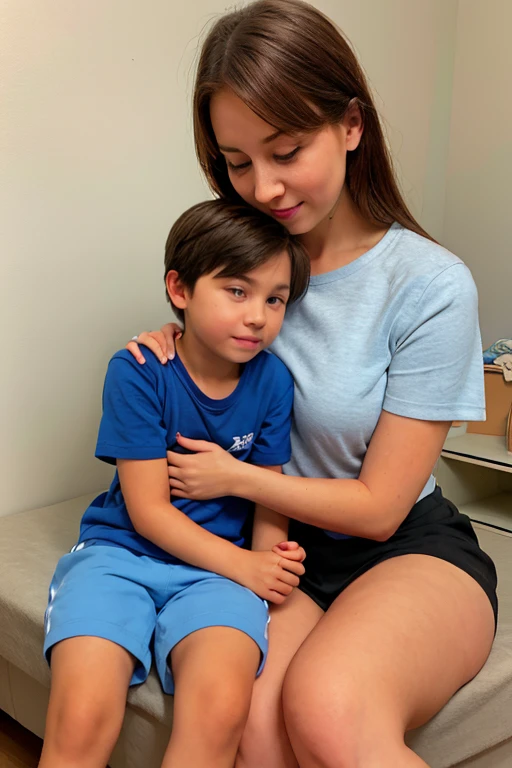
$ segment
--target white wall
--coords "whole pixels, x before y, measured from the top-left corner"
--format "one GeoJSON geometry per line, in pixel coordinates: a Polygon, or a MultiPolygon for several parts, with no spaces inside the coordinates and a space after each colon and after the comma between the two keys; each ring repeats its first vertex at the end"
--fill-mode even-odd
{"type": "MultiPolygon", "coordinates": [[[[0,445],[1,488],[0,515],[47,504],[105,486],[112,471],[93,458],[104,372],[109,356],[136,332],[162,324],[169,316],[162,283],[163,242],[173,220],[186,206],[208,195],[196,165],[191,136],[190,108],[191,64],[197,36],[209,17],[226,9],[222,0],[201,0],[179,4],[165,0],[45,0],[0,0],[0,163],[2,374],[0,381],[2,435],[0,445]]],[[[391,144],[398,156],[401,174],[412,207],[435,236],[441,236],[449,113],[447,101],[451,86],[457,0],[318,0],[317,5],[346,30],[362,57],[389,125],[391,144]]]]}
{"type": "Polygon", "coordinates": [[[445,180],[448,148],[458,0],[322,0],[313,3],[334,20],[352,41],[376,94],[376,104],[384,118],[390,144],[404,191],[412,211],[434,237],[441,239],[443,232],[445,180]]]}
{"type": "Polygon", "coordinates": [[[463,0],[460,4],[458,20],[450,145],[447,180],[446,213],[443,238],[446,245],[463,258],[472,271],[479,290],[481,327],[484,347],[499,338],[512,336],[512,257],[511,234],[512,174],[512,49],[510,45],[510,33],[512,29],[512,2],[508,0],[463,0]]]}

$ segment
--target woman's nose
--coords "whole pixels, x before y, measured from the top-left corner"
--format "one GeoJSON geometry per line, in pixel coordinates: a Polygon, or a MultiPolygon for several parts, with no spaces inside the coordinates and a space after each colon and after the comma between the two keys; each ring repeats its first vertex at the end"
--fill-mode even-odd
{"type": "Polygon", "coordinates": [[[273,200],[283,196],[285,190],[283,182],[269,169],[263,169],[255,172],[254,196],[257,202],[261,204],[268,204],[273,200]]]}

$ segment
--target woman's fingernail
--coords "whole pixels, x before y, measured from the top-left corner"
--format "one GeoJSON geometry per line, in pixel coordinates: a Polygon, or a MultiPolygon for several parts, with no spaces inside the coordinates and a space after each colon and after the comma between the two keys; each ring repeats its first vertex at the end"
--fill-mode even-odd
{"type": "Polygon", "coordinates": [[[175,356],[174,353],[170,353],[172,354],[169,354],[169,360],[173,360],[175,356]]]}
{"type": "Polygon", "coordinates": [[[176,434],[176,439],[180,438],[181,436],[181,435],[178,431],[176,434]]]}
{"type": "Polygon", "coordinates": [[[161,363],[165,364],[167,362],[167,358],[164,356],[165,357],[161,357],[161,363]]]}

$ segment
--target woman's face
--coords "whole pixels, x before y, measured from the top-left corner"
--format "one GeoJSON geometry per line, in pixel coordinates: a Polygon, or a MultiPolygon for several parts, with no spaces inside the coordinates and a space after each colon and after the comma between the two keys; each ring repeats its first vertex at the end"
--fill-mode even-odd
{"type": "Polygon", "coordinates": [[[231,182],[238,194],[249,204],[283,223],[292,234],[303,234],[312,230],[326,218],[335,207],[344,184],[346,168],[346,152],[357,148],[362,131],[360,121],[349,116],[336,126],[328,125],[312,133],[288,135],[280,132],[253,113],[230,89],[224,88],[212,98],[210,109],[212,124],[219,147],[225,157],[231,182]]]}

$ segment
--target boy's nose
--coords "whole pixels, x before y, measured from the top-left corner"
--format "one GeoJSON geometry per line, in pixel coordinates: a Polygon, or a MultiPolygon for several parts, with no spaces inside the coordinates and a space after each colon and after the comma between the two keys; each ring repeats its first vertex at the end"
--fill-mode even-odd
{"type": "Polygon", "coordinates": [[[260,328],[264,326],[266,322],[266,317],[265,313],[264,308],[257,305],[252,305],[248,310],[245,317],[245,323],[246,325],[260,328]]]}

